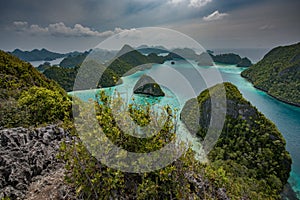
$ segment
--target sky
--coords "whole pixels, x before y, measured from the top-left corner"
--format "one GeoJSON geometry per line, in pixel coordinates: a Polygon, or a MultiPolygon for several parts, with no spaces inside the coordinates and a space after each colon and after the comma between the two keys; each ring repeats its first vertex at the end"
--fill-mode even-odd
{"type": "Polygon", "coordinates": [[[28,1],[22,0],[1,0],[0,5],[0,49],[11,51],[17,48],[24,50],[28,50],[44,48],[58,52],[81,51],[93,48],[102,41],[114,35],[124,31],[133,32],[142,27],[162,27],[178,31],[194,39],[206,49],[227,48],[272,48],[279,45],[285,45],[300,42],[300,11],[300,0],[50,0],[32,0],[28,1]]]}

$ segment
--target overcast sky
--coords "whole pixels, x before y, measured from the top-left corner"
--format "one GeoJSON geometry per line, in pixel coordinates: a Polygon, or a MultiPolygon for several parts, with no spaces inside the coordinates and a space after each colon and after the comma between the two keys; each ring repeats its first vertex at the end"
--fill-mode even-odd
{"type": "Polygon", "coordinates": [[[300,11],[300,0],[41,0],[1,0],[0,5],[0,49],[11,50],[18,48],[25,50],[30,50],[36,48],[45,48],[55,51],[64,52],[76,50],[84,50],[92,48],[105,39],[124,30],[131,31],[141,27],[162,27],[174,29],[190,36],[207,49],[220,48],[271,48],[275,46],[300,42],[300,11]]]}

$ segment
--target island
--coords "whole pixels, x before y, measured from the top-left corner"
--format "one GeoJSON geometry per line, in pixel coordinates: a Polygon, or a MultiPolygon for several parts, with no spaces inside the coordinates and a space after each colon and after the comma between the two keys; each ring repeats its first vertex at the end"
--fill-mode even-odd
{"type": "Polygon", "coordinates": [[[276,47],[266,54],[261,61],[242,72],[241,75],[253,84],[257,88],[267,93],[271,96],[283,102],[297,106],[300,106],[300,43],[292,44],[294,45],[276,47]]]}
{"type": "Polygon", "coordinates": [[[64,54],[52,52],[48,50],[43,48],[44,49],[40,49],[42,50],[35,49],[31,51],[23,51],[19,49],[16,49],[12,52],[10,53],[15,56],[16,56],[25,61],[51,61],[56,59],[65,57],[67,55],[65,54],[64,54]]]}
{"type": "Polygon", "coordinates": [[[237,67],[248,67],[252,65],[252,62],[246,57],[242,58],[238,55],[233,53],[221,54],[217,55],[213,55],[213,52],[211,51],[209,51],[209,55],[212,57],[213,61],[217,63],[233,65],[237,65],[237,67]]]}
{"type": "MultiPolygon", "coordinates": [[[[274,124],[269,120],[245,99],[235,85],[226,82],[212,87],[202,92],[197,98],[187,101],[182,110],[180,117],[183,122],[192,134],[196,135],[201,141],[206,140],[208,144],[211,139],[218,139],[215,145],[208,155],[209,159],[212,164],[224,169],[232,181],[242,184],[240,186],[246,190],[252,191],[252,199],[266,199],[271,196],[278,197],[288,180],[292,161],[290,155],[285,148],[286,144],[285,140],[274,124]],[[218,116],[222,116],[219,112],[225,113],[225,121],[219,138],[206,138],[207,131],[210,126],[211,117],[214,111],[211,107],[220,108],[224,108],[225,103],[226,109],[219,109],[217,115],[214,119],[222,121],[218,116]],[[222,102],[221,93],[225,90],[226,96],[226,101],[222,102]],[[215,101],[210,101],[212,96],[215,101]]],[[[237,188],[229,188],[228,192],[239,193],[237,188]]],[[[207,148],[204,143],[204,149],[207,148]]]]}
{"type": "Polygon", "coordinates": [[[149,95],[154,97],[158,97],[165,96],[165,94],[161,88],[160,85],[155,82],[150,76],[144,75],[137,81],[137,82],[135,86],[134,85],[133,93],[136,94],[142,94],[149,95]]]}

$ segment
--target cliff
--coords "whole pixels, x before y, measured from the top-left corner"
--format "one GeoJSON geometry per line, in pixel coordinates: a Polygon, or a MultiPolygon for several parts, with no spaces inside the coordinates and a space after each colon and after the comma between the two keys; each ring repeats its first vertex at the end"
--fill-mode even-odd
{"type": "MultiPolygon", "coordinates": [[[[219,84],[202,92],[196,99],[192,99],[186,102],[181,114],[181,118],[191,132],[195,134],[203,141],[206,136],[212,114],[212,107],[218,108],[226,103],[226,110],[218,110],[226,114],[224,125],[221,134],[212,150],[209,154],[209,160],[218,166],[222,166],[228,173],[232,173],[231,179],[240,182],[244,182],[243,185],[247,185],[247,189],[251,194],[250,199],[257,198],[256,194],[262,193],[264,198],[274,198],[278,198],[284,186],[287,182],[291,168],[291,159],[289,154],[285,148],[285,140],[274,124],[269,120],[247,101],[242,96],[236,87],[230,83],[224,83],[224,87],[226,92],[226,102],[221,102],[220,94],[221,94],[223,85],[219,84]],[[250,181],[256,182],[260,187],[254,187],[250,181]],[[211,95],[216,101],[211,101],[211,95]]],[[[213,119],[218,121],[218,118],[213,119]]],[[[221,115],[219,112],[217,116],[221,115]]]]}
{"type": "Polygon", "coordinates": [[[143,94],[152,96],[157,97],[161,96],[165,96],[165,95],[160,86],[150,77],[146,75],[143,75],[138,81],[135,86],[133,90],[134,93],[137,94],[143,94]]]}

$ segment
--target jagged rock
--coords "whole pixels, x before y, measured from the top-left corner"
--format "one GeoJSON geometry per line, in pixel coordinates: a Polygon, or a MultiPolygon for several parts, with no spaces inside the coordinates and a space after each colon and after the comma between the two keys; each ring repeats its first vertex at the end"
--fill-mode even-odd
{"type": "Polygon", "coordinates": [[[55,125],[51,125],[41,128],[33,129],[21,128],[23,127],[8,129],[0,129],[0,199],[7,196],[13,199],[23,199],[27,192],[27,190],[32,181],[37,179],[37,177],[43,177],[59,168],[63,168],[63,164],[56,157],[61,141],[68,136],[67,132],[55,125]]]}
{"type": "Polygon", "coordinates": [[[138,80],[138,81],[134,87],[133,92],[136,94],[143,94],[157,97],[161,96],[165,96],[165,95],[161,88],[150,76],[144,75],[138,80]]]}
{"type": "Polygon", "coordinates": [[[185,173],[185,176],[188,180],[190,184],[191,184],[194,191],[200,199],[207,199],[205,198],[213,199],[224,200],[228,200],[231,199],[227,196],[226,191],[224,188],[217,188],[213,186],[212,186],[211,182],[207,180],[203,177],[198,174],[196,174],[192,171],[185,173]]]}

